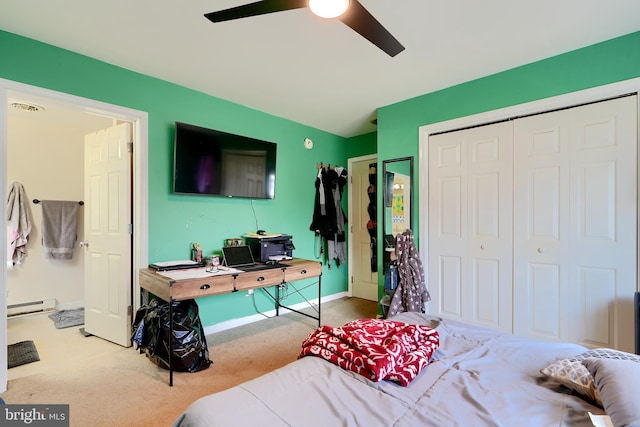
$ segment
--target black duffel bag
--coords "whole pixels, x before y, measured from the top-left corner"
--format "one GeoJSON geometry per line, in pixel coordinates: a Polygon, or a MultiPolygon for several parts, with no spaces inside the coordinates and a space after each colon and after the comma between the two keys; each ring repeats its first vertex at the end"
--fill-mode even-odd
{"type": "MultiPolygon", "coordinates": [[[[189,300],[173,302],[173,326],[171,366],[173,371],[184,372],[196,372],[208,368],[212,362],[209,358],[207,345],[195,300],[189,300]]],[[[158,366],[169,370],[169,342],[170,328],[169,303],[155,297],[149,304],[141,306],[138,310],[133,324],[132,339],[140,353],[144,352],[149,359],[158,366]]]]}

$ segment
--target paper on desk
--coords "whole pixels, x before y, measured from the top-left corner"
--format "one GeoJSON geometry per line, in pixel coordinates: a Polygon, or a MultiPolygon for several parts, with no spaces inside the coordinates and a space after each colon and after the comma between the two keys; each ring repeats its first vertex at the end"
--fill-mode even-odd
{"type": "Polygon", "coordinates": [[[200,264],[196,262],[191,260],[173,260],[171,261],[166,261],[153,263],[154,266],[161,267],[170,267],[184,265],[195,265],[200,264]]]}
{"type": "Polygon", "coordinates": [[[157,272],[159,274],[174,280],[193,279],[202,278],[240,273],[243,271],[232,268],[224,267],[220,267],[217,269],[208,268],[195,268],[183,270],[177,270],[157,272]]]}
{"type": "Polygon", "coordinates": [[[589,416],[594,427],[614,427],[612,422],[609,416],[607,415],[595,415],[590,412],[589,411],[589,416]]]}
{"type": "Polygon", "coordinates": [[[290,260],[294,259],[290,256],[282,255],[271,255],[273,256],[269,256],[269,260],[276,261],[290,260]]]}
{"type": "Polygon", "coordinates": [[[282,233],[271,233],[259,234],[252,232],[247,232],[244,237],[249,237],[261,239],[261,238],[278,237],[282,236],[282,233]]]}

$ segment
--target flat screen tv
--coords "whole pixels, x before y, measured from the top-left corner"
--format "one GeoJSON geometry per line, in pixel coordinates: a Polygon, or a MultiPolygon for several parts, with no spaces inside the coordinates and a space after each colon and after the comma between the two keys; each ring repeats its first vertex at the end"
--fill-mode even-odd
{"type": "Polygon", "coordinates": [[[176,122],[175,132],[174,155],[173,192],[180,194],[192,194],[261,199],[273,199],[275,195],[276,161],[277,144],[270,142],[182,123],[176,122]]]}

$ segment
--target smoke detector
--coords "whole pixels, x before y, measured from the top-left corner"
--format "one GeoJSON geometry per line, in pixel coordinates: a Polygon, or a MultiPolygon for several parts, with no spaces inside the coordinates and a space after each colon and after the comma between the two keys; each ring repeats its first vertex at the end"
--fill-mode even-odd
{"type": "Polygon", "coordinates": [[[20,110],[30,112],[37,112],[44,111],[44,107],[40,106],[36,104],[33,104],[21,102],[13,102],[9,105],[14,108],[20,110]]]}

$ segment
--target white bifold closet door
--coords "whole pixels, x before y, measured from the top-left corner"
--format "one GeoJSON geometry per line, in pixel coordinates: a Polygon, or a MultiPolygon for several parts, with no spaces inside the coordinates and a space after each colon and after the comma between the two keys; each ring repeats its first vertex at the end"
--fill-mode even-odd
{"type": "Polygon", "coordinates": [[[514,333],[544,339],[575,342],[590,347],[611,347],[634,352],[632,296],[636,288],[637,232],[637,96],[622,98],[525,118],[514,121],[514,187],[514,333]]]}
{"type": "Polygon", "coordinates": [[[508,332],[512,331],[512,163],[513,138],[511,124],[506,122],[436,136],[429,139],[429,288],[438,312],[448,317],[508,332]]]}
{"type": "Polygon", "coordinates": [[[433,300],[429,312],[520,335],[550,340],[577,342],[590,347],[604,346],[633,351],[633,294],[636,288],[637,232],[637,96],[622,98],[429,137],[429,217],[428,281],[433,300]]]}

